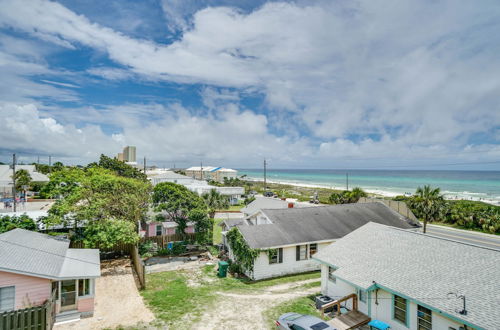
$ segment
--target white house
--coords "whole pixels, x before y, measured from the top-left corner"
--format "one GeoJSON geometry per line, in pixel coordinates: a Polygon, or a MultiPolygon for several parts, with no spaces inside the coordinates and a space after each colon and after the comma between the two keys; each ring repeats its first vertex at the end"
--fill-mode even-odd
{"type": "Polygon", "coordinates": [[[185,169],[186,175],[187,175],[196,179],[207,180],[212,180],[220,182],[224,182],[224,178],[231,179],[237,178],[237,170],[227,168],[210,166],[205,166],[201,167],[199,166],[195,166],[185,169]]]}
{"type": "Polygon", "coordinates": [[[243,187],[221,187],[209,185],[207,181],[197,179],[192,177],[179,174],[172,171],[164,170],[154,170],[147,173],[148,178],[154,186],[162,182],[170,182],[183,185],[190,190],[200,195],[200,196],[211,191],[210,190],[214,189],[221,194],[227,196],[231,204],[236,204],[240,201],[241,197],[245,192],[243,187]]]}
{"type": "MultiPolygon", "coordinates": [[[[12,196],[12,179],[13,171],[10,165],[0,165],[0,198],[4,196],[12,196]]],[[[16,165],[16,172],[20,170],[24,170],[28,171],[30,175],[33,182],[48,182],[49,180],[48,176],[42,173],[36,171],[36,165],[16,165]]]]}
{"type": "MultiPolygon", "coordinates": [[[[320,269],[320,265],[311,259],[314,254],[325,249],[333,242],[354,230],[371,221],[406,229],[411,229],[419,226],[400,215],[381,203],[369,203],[365,204],[352,204],[279,209],[264,209],[249,217],[242,222],[235,225],[250,248],[262,250],[254,262],[253,270],[247,270],[246,275],[255,280],[311,271],[320,269]]],[[[226,237],[225,241],[231,258],[237,260],[226,237]]]]}
{"type": "Polygon", "coordinates": [[[246,217],[250,216],[263,209],[283,209],[295,207],[297,206],[296,203],[271,197],[256,196],[254,201],[253,201],[246,206],[240,210],[246,217]]]}
{"type": "MultiPolygon", "coordinates": [[[[321,264],[321,290],[323,294],[338,300],[353,294],[358,302],[358,311],[373,319],[387,323],[395,330],[420,329],[424,330],[431,329],[456,330],[463,329],[500,329],[500,251],[476,246],[371,222],[356,230],[317,253],[313,258],[321,264]]],[[[351,300],[344,306],[352,310],[353,304],[351,300]]],[[[338,316],[336,320],[341,320],[343,316],[338,316]]]]}

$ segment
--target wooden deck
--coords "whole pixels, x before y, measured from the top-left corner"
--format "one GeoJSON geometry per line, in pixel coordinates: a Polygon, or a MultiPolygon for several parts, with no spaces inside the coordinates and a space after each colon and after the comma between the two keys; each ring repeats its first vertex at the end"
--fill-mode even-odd
{"type": "Polygon", "coordinates": [[[365,324],[370,321],[370,317],[356,310],[353,310],[341,315],[340,315],[329,321],[327,321],[328,324],[339,330],[346,330],[355,328],[365,324]]]}

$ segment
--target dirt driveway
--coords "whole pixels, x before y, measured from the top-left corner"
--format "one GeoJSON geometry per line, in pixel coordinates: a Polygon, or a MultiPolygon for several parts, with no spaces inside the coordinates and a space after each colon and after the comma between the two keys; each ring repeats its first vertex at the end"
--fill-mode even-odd
{"type": "Polygon", "coordinates": [[[197,324],[193,325],[192,329],[200,330],[217,329],[269,329],[264,314],[265,311],[277,305],[290,300],[316,293],[319,289],[318,287],[306,288],[299,288],[305,284],[317,281],[319,279],[312,279],[297,282],[281,284],[261,289],[257,289],[253,294],[225,293],[219,293],[219,298],[215,307],[204,313],[201,319],[202,321],[197,324]]]}
{"type": "Polygon", "coordinates": [[[55,326],[54,330],[73,330],[113,328],[120,326],[131,326],[141,323],[150,323],[154,318],[154,316],[144,303],[142,297],[138,292],[128,259],[102,262],[102,276],[96,280],[96,292],[94,316],[90,318],[86,318],[79,321],[55,326]]]}

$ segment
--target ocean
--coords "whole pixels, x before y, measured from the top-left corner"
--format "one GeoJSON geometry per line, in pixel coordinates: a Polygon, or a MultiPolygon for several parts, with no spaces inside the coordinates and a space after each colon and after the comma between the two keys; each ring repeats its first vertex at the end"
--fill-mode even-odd
{"type": "MultiPolygon", "coordinates": [[[[346,189],[346,174],[348,174],[349,189],[360,187],[369,192],[387,196],[401,195],[407,193],[414,193],[418,186],[428,185],[439,187],[446,198],[453,199],[481,200],[495,204],[500,204],[500,171],[452,171],[430,170],[319,170],[305,169],[301,170],[295,169],[267,169],[267,180],[270,182],[341,189],[346,189]]],[[[263,180],[263,169],[239,169],[239,175],[245,175],[252,180],[263,180]]]]}

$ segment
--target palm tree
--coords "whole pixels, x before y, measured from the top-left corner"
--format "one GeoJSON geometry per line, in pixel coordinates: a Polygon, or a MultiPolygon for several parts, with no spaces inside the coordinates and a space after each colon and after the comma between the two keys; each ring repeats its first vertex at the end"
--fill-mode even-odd
{"type": "Polygon", "coordinates": [[[209,193],[206,193],[202,195],[203,198],[209,210],[209,214],[212,219],[214,218],[216,210],[228,209],[229,205],[229,200],[226,196],[222,195],[214,189],[211,189],[209,193]]]}
{"type": "Polygon", "coordinates": [[[31,175],[28,171],[24,169],[21,169],[15,172],[15,174],[16,187],[15,187],[17,191],[21,191],[21,189],[24,193],[24,197],[26,198],[26,187],[29,187],[31,183],[32,179],[31,175]]]}
{"type": "Polygon", "coordinates": [[[356,203],[358,202],[360,198],[368,196],[366,192],[362,189],[358,187],[355,187],[349,194],[349,203],[356,203]]]}
{"type": "Polygon", "coordinates": [[[412,206],[417,210],[423,220],[423,233],[426,233],[427,222],[435,219],[441,212],[443,208],[444,204],[444,199],[440,192],[440,188],[431,188],[428,184],[423,187],[418,187],[413,198],[411,202],[412,206]]]}

